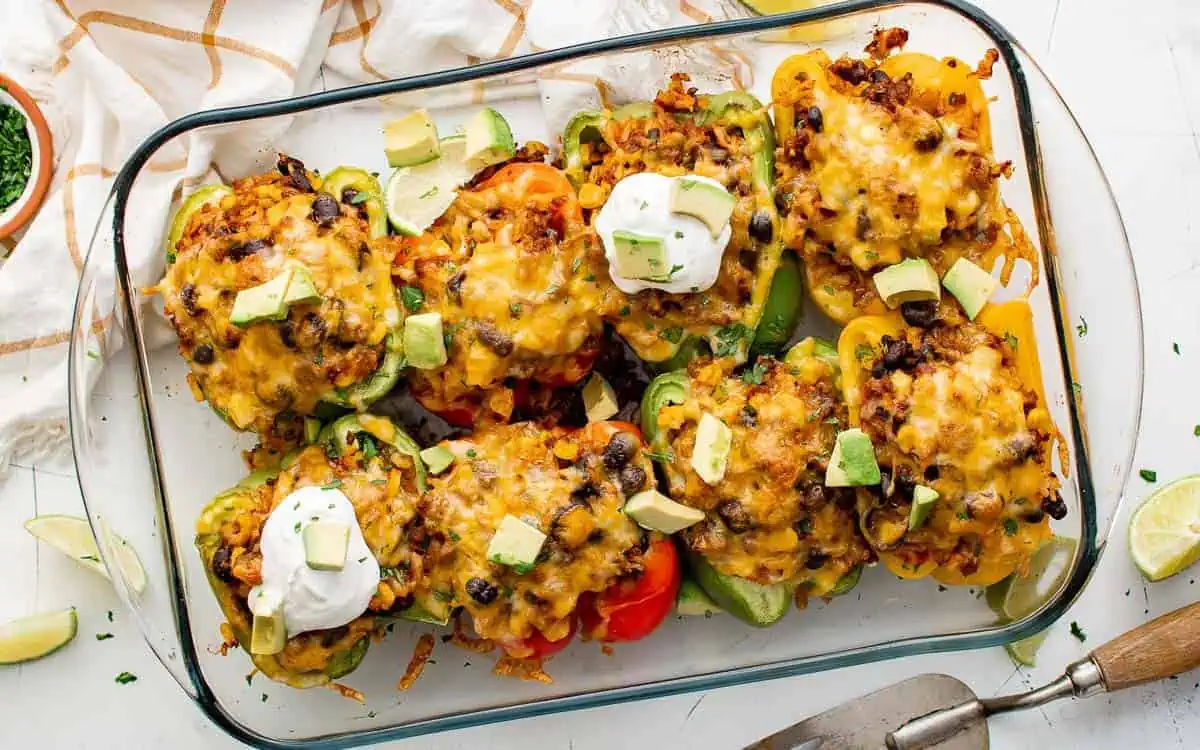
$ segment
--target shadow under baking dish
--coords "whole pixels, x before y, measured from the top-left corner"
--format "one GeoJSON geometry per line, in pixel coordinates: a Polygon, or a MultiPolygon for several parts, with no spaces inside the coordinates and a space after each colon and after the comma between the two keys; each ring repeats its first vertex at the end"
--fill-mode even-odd
{"type": "MultiPolygon", "coordinates": [[[[1142,331],[1136,281],[1120,215],[1090,146],[1053,86],[1011,35],[983,12],[959,0],[858,0],[806,11],[651,32],[452,70],[254,105],[195,113],[167,125],[139,148],[120,172],[91,244],[77,300],[70,356],[70,408],[72,435],[81,487],[92,525],[115,528],[138,550],[150,582],[138,595],[115,574],[117,589],[164,666],[210,718],[241,741],[268,747],[344,747],[511,719],[795,675],[913,654],[997,646],[1044,629],[1062,614],[1086,584],[1102,550],[1127,477],[1139,424],[1142,387],[1142,331]],[[909,28],[912,49],[977,61],[989,47],[998,49],[1001,59],[989,84],[995,153],[1015,166],[1002,191],[1041,251],[1042,280],[1031,297],[1048,402],[1068,445],[1068,464],[1059,468],[1070,513],[1054,532],[1081,540],[1063,585],[1038,612],[1003,625],[972,589],[941,589],[932,581],[900,582],[879,567],[868,571],[856,591],[827,605],[816,602],[767,630],[755,630],[730,617],[669,621],[653,636],[605,655],[594,645],[576,644],[549,663],[552,686],[492,677],[490,658],[439,645],[423,677],[407,693],[394,692],[417,636],[432,626],[401,624],[346,681],[367,695],[365,707],[323,690],[292,691],[246,677],[251,665],[240,653],[218,656],[220,615],[191,542],[195,517],[205,502],[244,474],[237,450],[249,444],[191,397],[172,334],[140,287],[158,280],[137,275],[125,248],[158,246],[164,227],[139,224],[140,207],[165,205],[178,181],[149,168],[157,155],[175,155],[194,131],[210,136],[256,130],[264,148],[251,154],[222,153],[222,165],[244,164],[239,176],[268,168],[279,148],[324,171],[340,163],[385,168],[379,127],[389,109],[419,102],[444,122],[459,122],[464,108],[483,97],[505,114],[519,139],[554,142],[539,113],[535,79],[581,58],[604,59],[618,66],[674,51],[682,61],[705,54],[712,42],[848,18],[855,32],[820,44],[833,53],[862,50],[872,24],[909,28]],[[1085,317],[1094,335],[1075,338],[1079,316],[1085,317]]],[[[811,313],[800,331],[819,334],[828,324],[811,313]]],[[[774,62],[806,47],[780,44],[774,62]]],[[[769,85],[769,73],[752,85],[761,95],[769,85]]]]}

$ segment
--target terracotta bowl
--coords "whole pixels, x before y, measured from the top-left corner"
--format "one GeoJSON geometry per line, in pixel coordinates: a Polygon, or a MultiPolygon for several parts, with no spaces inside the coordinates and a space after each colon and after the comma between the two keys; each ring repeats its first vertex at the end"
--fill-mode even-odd
{"type": "Polygon", "coordinates": [[[52,137],[44,116],[32,97],[20,85],[0,73],[0,104],[8,104],[22,112],[26,120],[26,128],[32,147],[32,167],[30,177],[21,196],[11,205],[0,213],[0,239],[7,238],[22,228],[32,219],[45,198],[52,174],[52,137]]]}

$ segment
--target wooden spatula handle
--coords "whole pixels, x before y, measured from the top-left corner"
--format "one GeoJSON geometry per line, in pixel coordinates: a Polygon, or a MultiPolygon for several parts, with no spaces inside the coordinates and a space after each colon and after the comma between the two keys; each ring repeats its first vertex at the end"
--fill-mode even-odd
{"type": "Polygon", "coordinates": [[[1100,669],[1108,691],[1114,691],[1169,677],[1200,666],[1200,601],[1162,616],[1114,639],[1094,650],[1090,656],[1100,669]]]}

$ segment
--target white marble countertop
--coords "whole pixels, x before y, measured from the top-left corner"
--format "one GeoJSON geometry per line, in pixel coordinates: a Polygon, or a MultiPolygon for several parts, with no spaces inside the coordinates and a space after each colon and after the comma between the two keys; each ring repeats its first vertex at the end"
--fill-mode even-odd
{"type": "MultiPolygon", "coordinates": [[[[1051,74],[1088,133],[1112,182],[1126,222],[1141,283],[1146,336],[1146,373],[1143,427],[1134,466],[1153,467],[1163,479],[1193,472],[1200,454],[1200,440],[1192,432],[1200,417],[1200,394],[1191,388],[1200,369],[1200,118],[1200,2],[1192,0],[989,0],[980,3],[1004,23],[1051,74]]],[[[815,675],[461,731],[393,745],[397,747],[478,748],[739,747],[782,726],[869,691],[923,672],[946,672],[964,680],[983,696],[1017,690],[1049,679],[1095,645],[1149,619],[1200,598],[1200,566],[1162,583],[1146,584],[1134,570],[1124,545],[1128,515],[1150,488],[1134,475],[1100,568],[1079,600],[1051,633],[1033,669],[1016,669],[1002,649],[918,657],[815,675]],[[1073,619],[1088,633],[1084,644],[1067,633],[1073,619]]],[[[37,663],[0,670],[1,746],[58,748],[233,747],[237,744],[207,722],[158,664],[106,585],[52,550],[39,549],[20,524],[35,513],[83,513],[71,461],[61,460],[17,468],[0,490],[0,563],[6,571],[0,586],[0,620],[73,604],[80,612],[80,634],[69,649],[37,663]],[[113,681],[121,670],[138,674],[137,682],[123,686],[113,681]],[[114,638],[97,642],[96,633],[112,633],[114,638]]],[[[994,748],[1192,748],[1200,746],[1200,673],[1191,673],[1163,683],[998,719],[991,724],[994,748]]]]}

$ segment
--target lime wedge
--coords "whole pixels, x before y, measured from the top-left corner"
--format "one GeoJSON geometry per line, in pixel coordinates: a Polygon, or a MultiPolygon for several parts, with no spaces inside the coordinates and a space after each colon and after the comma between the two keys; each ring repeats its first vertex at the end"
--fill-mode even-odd
{"type": "Polygon", "coordinates": [[[40,614],[16,620],[0,625],[0,664],[15,664],[39,659],[57,650],[72,640],[77,632],[77,619],[74,607],[60,611],[40,614]]]}
{"type": "Polygon", "coordinates": [[[1200,558],[1200,475],[1191,475],[1176,480],[1153,492],[1134,513],[1131,519],[1129,532],[1130,548],[1134,563],[1141,573],[1150,581],[1158,581],[1179,573],[1200,558]]]}
{"type": "MultiPolygon", "coordinates": [[[[814,43],[851,33],[854,29],[853,21],[843,18],[822,23],[786,28],[760,35],[758,39],[765,42],[784,43],[814,43]]],[[[760,15],[771,15],[807,9],[829,4],[837,0],[742,0],[743,4],[760,15]]]]}
{"type": "Polygon", "coordinates": [[[384,198],[389,221],[401,235],[418,236],[447,210],[457,197],[457,189],[473,176],[474,170],[466,165],[466,135],[455,135],[440,139],[440,157],[418,165],[398,168],[392,174],[385,189],[384,198]]]}
{"type": "MultiPolygon", "coordinates": [[[[102,560],[90,527],[85,519],[64,515],[42,515],[28,520],[25,524],[26,530],[40,540],[75,560],[79,564],[107,578],[109,574],[102,560]]],[[[145,571],[134,549],[123,539],[102,525],[101,531],[105,538],[107,548],[115,560],[124,581],[135,593],[140,594],[145,590],[147,580],[145,571]]]]}
{"type": "Polygon", "coordinates": [[[1071,562],[1074,557],[1077,541],[1067,537],[1054,537],[1038,549],[1030,559],[1025,575],[1014,574],[988,587],[986,591],[986,602],[995,612],[1010,621],[1018,620],[1036,611],[1060,589],[1069,571],[1071,562]]]}
{"type": "Polygon", "coordinates": [[[1017,665],[1032,667],[1036,666],[1036,653],[1046,638],[1049,630],[1046,630],[1024,639],[1005,645],[1005,650],[1017,665]]]}

